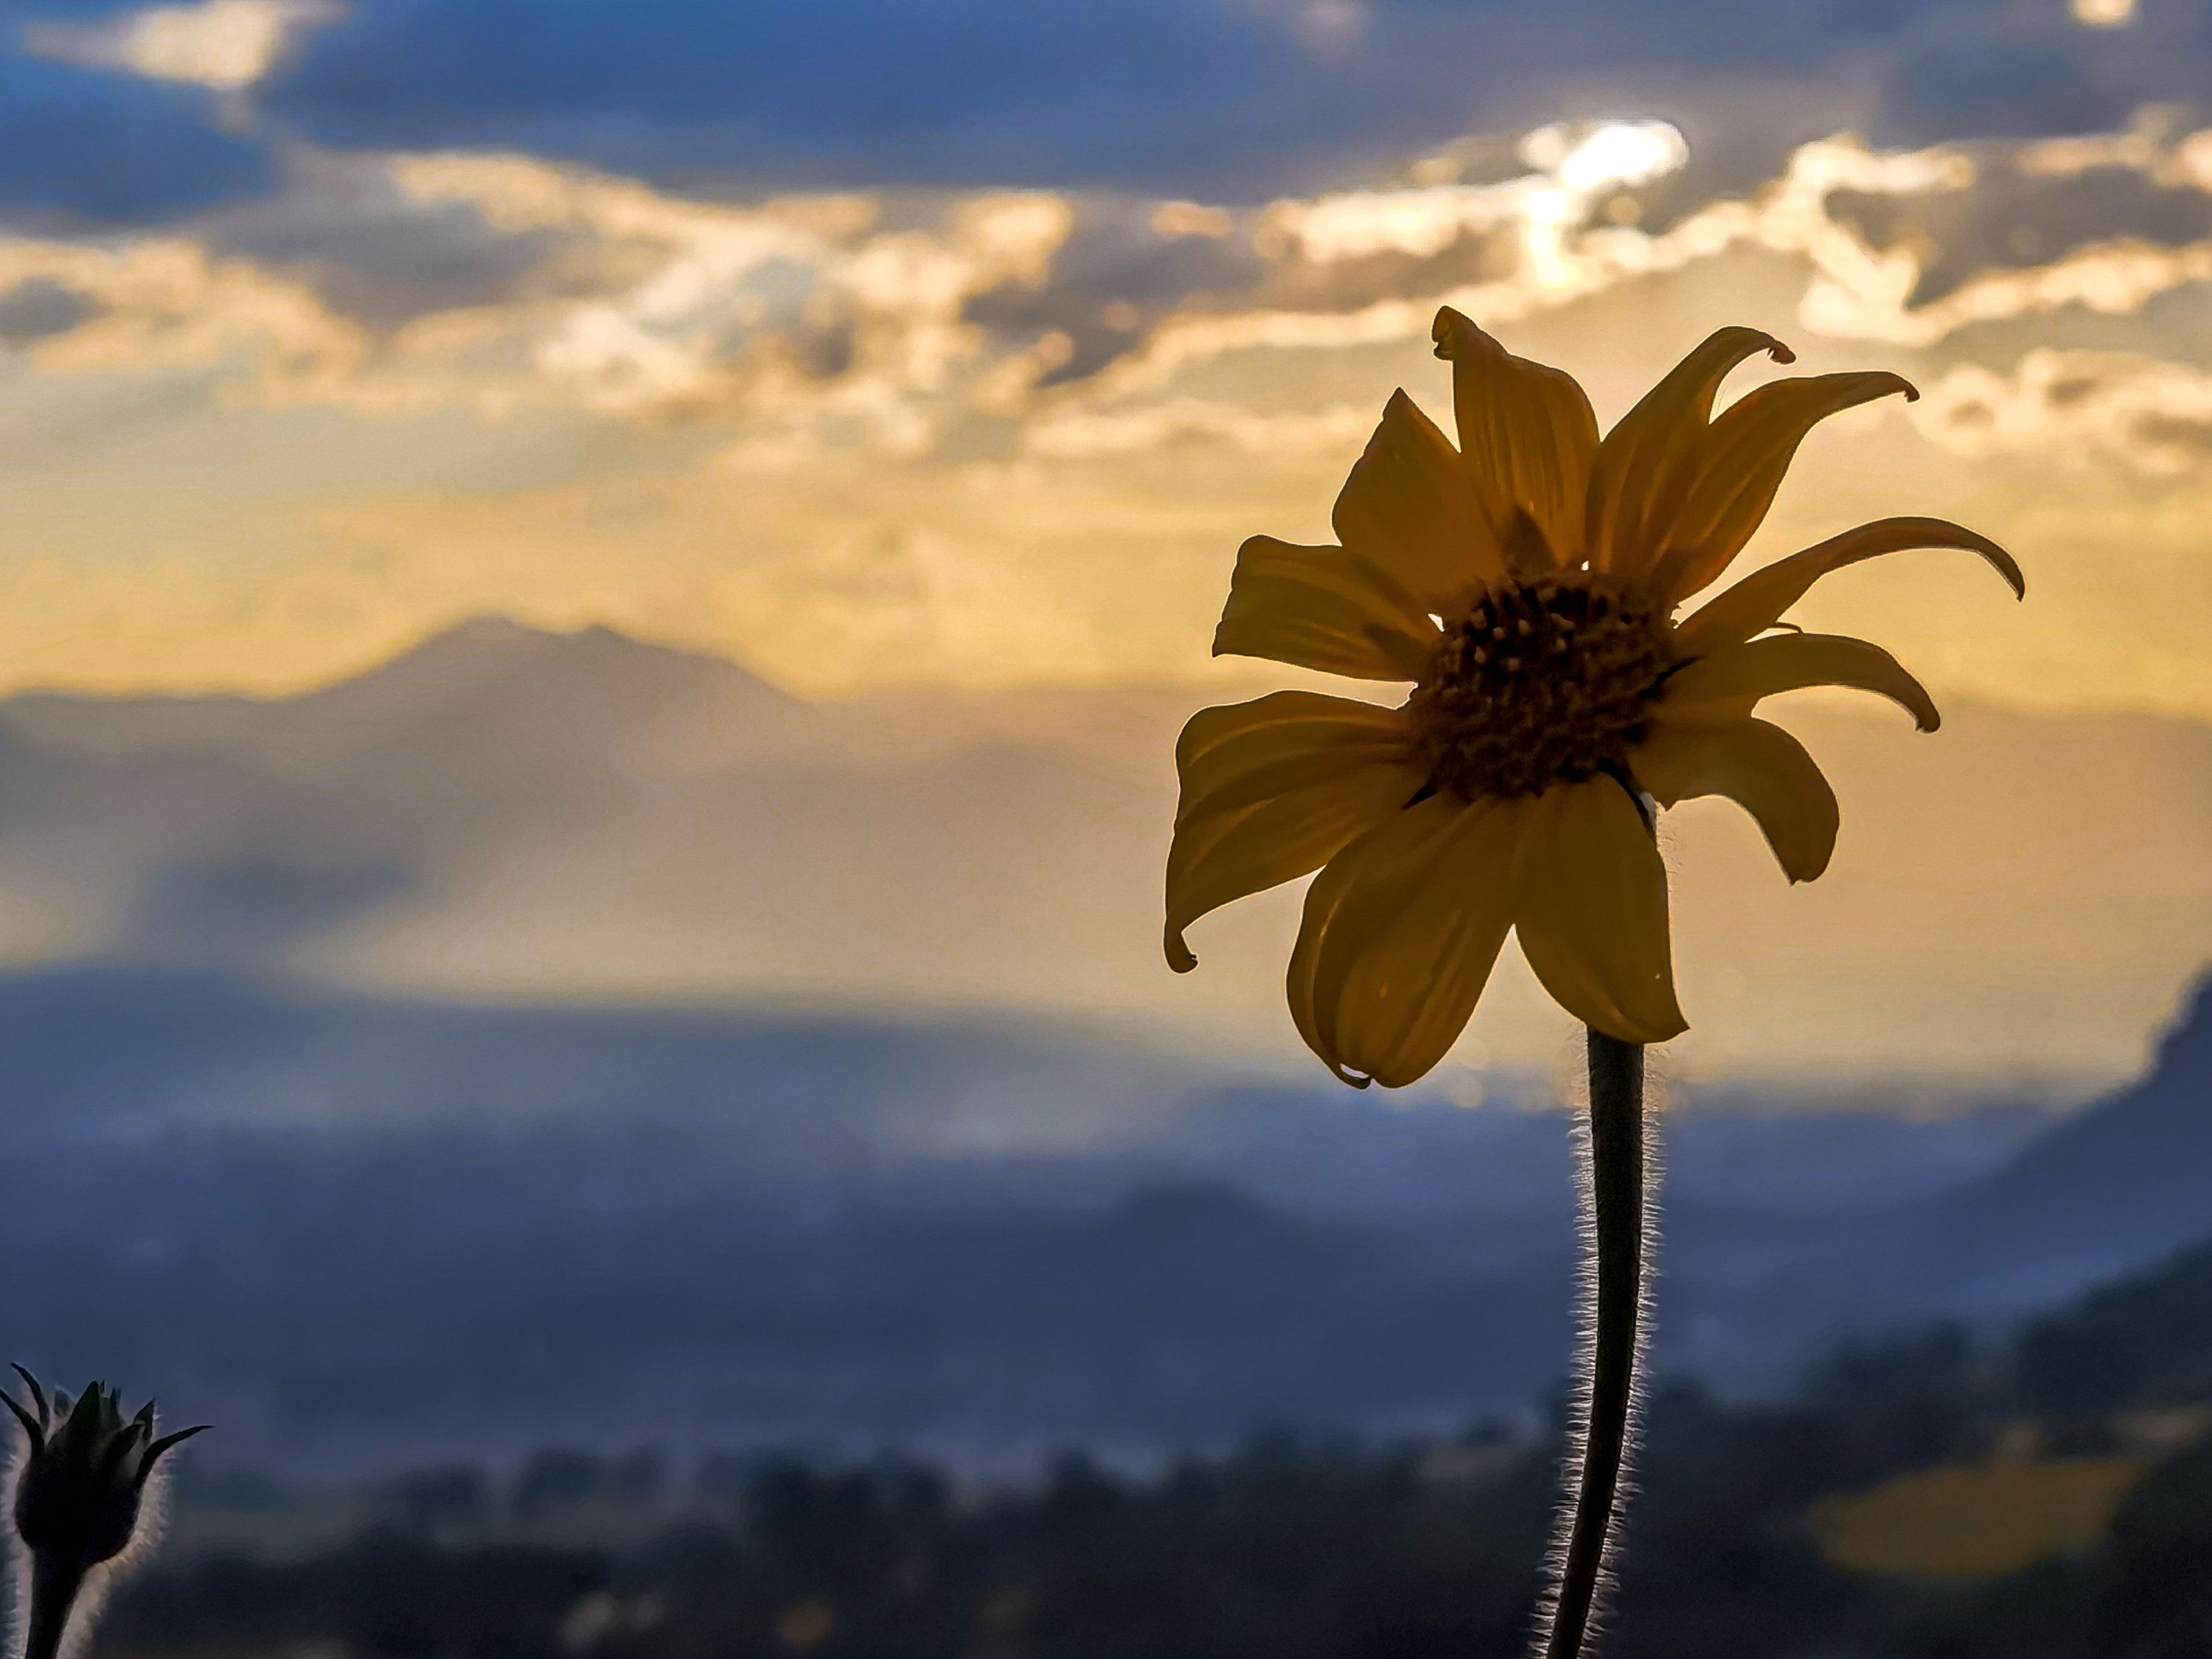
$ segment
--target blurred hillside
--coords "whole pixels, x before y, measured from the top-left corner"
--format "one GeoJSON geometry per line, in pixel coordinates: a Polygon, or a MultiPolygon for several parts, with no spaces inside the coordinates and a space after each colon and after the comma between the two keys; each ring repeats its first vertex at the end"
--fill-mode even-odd
{"type": "MultiPolygon", "coordinates": [[[[1440,1430],[1474,1411],[1526,1412],[1565,1367],[1573,1243],[1565,1125],[1535,1090],[1481,1107],[1228,1080],[1109,1042],[1025,1026],[385,1002],[228,979],[112,971],[1,981],[0,1246],[17,1265],[0,1294],[16,1351],[42,1370],[127,1373],[196,1418],[220,1419],[236,1455],[342,1468],[451,1454],[514,1455],[550,1437],[605,1446],[651,1421],[665,1443],[905,1446],[974,1471],[1030,1469],[1055,1445],[1079,1441],[1139,1462],[1171,1447],[1223,1446],[1272,1423],[1321,1431],[1440,1430]]],[[[2201,1002],[2145,1081],[2070,1119],[2004,1107],[1924,1121],[1792,1103],[1688,1103],[1672,1114],[1661,1361],[1742,1393],[1784,1388],[1809,1355],[1841,1337],[1947,1316],[2002,1318],[2212,1231],[2212,1184],[2201,1177],[2212,1009],[2201,1002]]]]}
{"type": "MultiPolygon", "coordinates": [[[[381,1659],[434,1650],[463,1659],[796,1651],[906,1659],[984,1654],[1076,1659],[1129,1655],[1410,1659],[1515,1652],[1528,1621],[1559,1444],[1551,1424],[1395,1442],[1271,1437],[1135,1481],[1069,1456],[1036,1486],[978,1490],[914,1462],[825,1462],[779,1455],[672,1464],[643,1446],[616,1458],[549,1450],[506,1471],[452,1464],[367,1486],[308,1491],[194,1468],[168,1555],[126,1593],[102,1637],[110,1651],[179,1658],[246,1651],[340,1651],[381,1659]]],[[[1840,1352],[1790,1400],[1748,1407],[1678,1384],[1656,1398],[1613,1649],[1631,1659],[2038,1655],[2039,1659],[2184,1659],[2212,1626],[2212,1245],[1984,1343],[1951,1329],[1840,1352]]]]}
{"type": "MultiPolygon", "coordinates": [[[[16,962],[219,967],[401,995],[1030,1013],[1121,1020],[1286,1070],[1297,1064],[1278,985],[1296,896],[1279,893],[1201,925],[1202,973],[1179,980],[1158,958],[1158,884],[1174,799],[1172,736],[1202,695],[1116,690],[813,703],[785,696],[732,665],[594,630],[555,635],[490,619],[465,624],[359,678],[292,700],[13,698],[0,707],[0,954],[16,962]]],[[[2045,719],[1956,707],[1940,738],[1917,739],[1890,709],[1810,699],[1790,710],[1847,803],[1836,865],[1819,884],[1789,890],[1740,812],[1705,801],[1669,817],[1682,986],[1694,1028],[1670,1061],[1686,1073],[1978,1090],[2087,1091],[2133,1073],[2179,991],[2212,956],[2212,730],[2140,717],[2045,719]]],[[[1562,1024],[1510,958],[1463,1058],[1553,1067],[1565,1051],[1562,1024]]]]}

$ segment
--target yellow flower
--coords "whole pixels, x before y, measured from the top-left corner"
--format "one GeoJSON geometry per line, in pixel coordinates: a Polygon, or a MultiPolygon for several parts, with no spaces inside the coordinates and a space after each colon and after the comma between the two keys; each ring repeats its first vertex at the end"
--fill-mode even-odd
{"type": "Polygon", "coordinates": [[[1816,878],[1829,862],[1839,818],[1834,793],[1802,744],[1753,712],[1770,695],[1815,685],[1854,686],[1890,696],[1932,731],[1939,716],[1923,687],[1881,647],[1852,638],[1777,630],[1783,614],[1829,570],[1913,546],[1976,551],[2023,592],[2014,560],[1986,537],[1941,520],[1902,517],[1865,525],[1766,567],[1678,622],[1675,610],[1721,576],[1759,526],[1802,439],[1827,415],[1912,387],[1887,372],[1788,378],[1755,388],[1716,417],[1712,404],[1724,375],[1759,351],[1793,362],[1780,342],[1747,327],[1718,331],[1658,384],[1602,441],[1585,393],[1563,372],[1511,356],[1465,317],[1447,308],[1436,319],[1437,355],[1452,362],[1458,448],[1403,394],[1395,395],[1334,508],[1339,545],[1310,548],[1256,537],[1243,546],[1213,650],[1414,688],[1399,708],[1290,690],[1196,714],[1177,744],[1182,792],[1167,872],[1165,953],[1178,972],[1195,967],[1185,930],[1214,908],[1316,871],[1287,975],[1291,1012],[1304,1040],[1346,1082],[1404,1085],[1428,1073],[1465,1028],[1509,929],[1549,994],[1591,1028],[1630,1042],[1662,1042],[1686,1029],[1672,981],[1666,875],[1646,815],[1692,796],[1728,795],[1753,815],[1790,880],[1816,878]]]}

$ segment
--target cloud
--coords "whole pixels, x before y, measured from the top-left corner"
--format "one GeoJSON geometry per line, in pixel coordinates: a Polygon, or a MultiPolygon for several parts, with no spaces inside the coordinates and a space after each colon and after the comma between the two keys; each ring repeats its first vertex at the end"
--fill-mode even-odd
{"type": "Polygon", "coordinates": [[[1950,453],[1977,459],[2030,453],[2042,459],[2112,460],[2149,476],[2175,478],[2200,475],[2212,460],[2212,371],[2130,354],[2037,349],[2027,353],[2006,373],[1972,364],[1955,367],[1929,387],[1910,418],[1927,436],[1950,453]]]}
{"type": "Polygon", "coordinates": [[[468,201],[425,202],[402,187],[387,157],[283,148],[281,188],[199,216],[193,228],[214,256],[247,261],[310,288],[331,308],[384,335],[429,314],[521,299],[562,278],[557,274],[573,240],[558,228],[509,228],[493,224],[468,201]]]}
{"type": "MultiPolygon", "coordinates": [[[[197,87],[147,81],[17,55],[0,48],[0,212],[17,229],[30,222],[78,230],[89,225],[170,223],[198,210],[264,192],[276,174],[266,147],[255,138],[210,125],[207,94],[197,87]]],[[[0,6],[0,34],[6,33],[7,9],[0,6]]]]}
{"type": "Polygon", "coordinates": [[[80,290],[69,288],[44,276],[30,276],[0,293],[0,341],[18,344],[71,331],[84,323],[95,309],[94,302],[80,290]]]}
{"type": "Polygon", "coordinates": [[[574,402],[605,413],[682,420],[744,410],[769,419],[824,417],[859,428],[893,450],[909,452],[930,441],[933,403],[956,395],[988,366],[982,332],[963,318],[970,301],[999,289],[1041,284],[1074,222],[1070,204],[1050,193],[988,193],[961,198],[910,229],[881,227],[881,204],[866,198],[814,198],[736,207],[683,200],[637,184],[513,157],[441,155],[398,159],[392,174],[401,189],[422,204],[465,204],[501,230],[559,234],[571,239],[565,263],[587,294],[450,319],[449,325],[511,337],[527,356],[528,372],[505,380],[499,397],[574,402]]]}
{"type": "Polygon", "coordinates": [[[34,20],[21,31],[24,49],[33,54],[84,67],[119,70],[155,80],[185,82],[225,93],[241,91],[263,79],[306,35],[345,15],[337,0],[200,0],[198,4],[158,5],[83,24],[34,20]]]}
{"type": "Polygon", "coordinates": [[[805,5],[736,8],[719,0],[639,0],[619,7],[542,6],[510,0],[440,0],[439,3],[367,6],[320,37],[270,90],[270,107],[317,142],[349,147],[510,149],[660,179],[709,173],[778,187],[833,185],[1129,182],[1200,172],[1229,127],[1265,125],[1268,140],[1293,140],[1295,93],[1309,58],[1294,32],[1248,9],[1212,0],[1132,0],[1104,9],[1081,0],[818,0],[805,5]]]}
{"type": "Polygon", "coordinates": [[[1744,198],[1704,203],[1655,231],[1640,228],[1634,191],[1680,165],[1660,125],[1598,126],[1578,141],[1525,149],[1553,167],[1487,185],[1389,188],[1276,204],[1262,216],[1255,243],[1279,253],[1275,292],[1322,295],[1330,304],[1267,305],[1267,283],[1243,308],[1212,304],[1167,318],[1101,378],[1122,395],[1167,386],[1196,363],[1239,352],[1369,348],[1425,337],[1437,307],[1449,304],[1490,325],[1510,324],[1740,252],[1790,256],[1807,271],[1796,315],[1802,328],[1831,338],[1931,349],[1979,327],[2074,311],[2133,317],[2158,295],[2212,281],[2212,239],[2201,236],[2212,176],[2212,128],[2161,139],[2142,131],[2108,137],[1879,151],[1849,136],[1799,145],[1776,178],[1744,198]],[[1367,259],[1358,284],[1335,293],[1303,280],[1297,269],[1367,259]],[[1595,164],[1577,186],[1574,161],[1594,152],[1637,157],[1617,179],[1595,164]],[[1602,209],[1625,205],[1630,222],[1613,222],[1602,209]],[[1401,256],[1395,270],[1374,267],[1382,255],[1401,256]],[[1456,270],[1438,256],[1470,249],[1456,270]]]}
{"type": "MultiPolygon", "coordinates": [[[[2212,253],[2201,237],[2212,130],[2153,122],[2111,132],[1884,150],[1849,134],[1803,143],[1745,191],[1704,194],[1693,143],[1669,123],[1630,118],[1472,136],[1378,166],[1370,184],[1252,203],[1117,191],[708,192],[512,152],[337,152],[288,144],[278,189],[156,233],[0,237],[0,364],[17,410],[58,409],[106,443],[99,410],[161,406],[203,448],[167,463],[198,501],[313,497],[254,520],[262,563],[246,569],[225,550],[244,516],[208,508],[174,580],[207,586],[198,610],[166,599],[125,634],[87,624],[141,574],[120,564],[99,598],[64,599],[68,568],[143,536],[179,544],[181,490],[156,487],[137,434],[58,459],[9,543],[49,558],[39,602],[58,618],[40,665],[102,638],[106,675],[301,679],[465,608],[639,625],[750,656],[791,683],[827,691],[908,679],[967,684],[1198,674],[1228,551],[1252,532],[1325,537],[1329,497],[1394,383],[1446,411],[1427,331],[1443,301],[1577,370],[1610,414],[1714,325],[1746,320],[1787,332],[1811,368],[1898,367],[1929,391],[1920,407],[1856,416],[1847,469],[1808,454],[1769,529],[1775,551],[1863,516],[1868,475],[1900,509],[1984,523],[2035,556],[2039,592],[2089,560],[2111,568],[2153,496],[2194,501],[2207,417],[2199,318],[2212,314],[2212,253]],[[2077,457],[2082,488],[2102,490],[2100,541],[2060,530],[2033,486],[2077,457]],[[82,507],[103,453],[166,507],[153,526],[82,507]],[[287,595],[244,657],[229,613],[259,583],[287,595]],[[362,459],[297,477],[309,445],[362,459]]],[[[2104,694],[2212,709],[2202,676],[2174,653],[2127,655],[2130,617],[2082,623],[2063,592],[2051,605],[1961,639],[1936,603],[1857,620],[1960,684],[2010,696],[2023,661],[2103,677],[2104,694]],[[2111,664],[2139,659],[2149,667],[2115,689],[2111,664]]],[[[2179,545],[2171,525],[2136,548],[2147,573],[2179,545]]]]}
{"type": "Polygon", "coordinates": [[[1478,0],[1139,0],[1104,9],[1084,0],[827,0],[764,10],[703,0],[636,0],[620,7],[540,7],[507,0],[416,0],[365,7],[318,37],[269,89],[271,109],[317,143],[346,147],[512,149],[672,184],[708,176],[761,189],[915,185],[1121,189],[1249,203],[1272,194],[1308,195],[1389,154],[1412,152],[1473,125],[1493,130],[1645,111],[1672,121],[1711,152],[1767,171],[1789,148],[1849,124],[1884,148],[1958,137],[2014,137],[2114,125],[2147,102],[2203,106],[2207,40],[2198,3],[2154,7],[2130,27],[2085,29],[2037,0],[1944,0],[1912,7],[1836,0],[1781,6],[1746,0],[1656,8],[1636,0],[1569,0],[1533,10],[1478,0]]]}
{"type": "Polygon", "coordinates": [[[368,360],[372,343],[365,329],[331,313],[311,292],[243,262],[217,260],[189,238],[141,238],[115,246],[33,240],[0,241],[0,293],[20,303],[32,295],[48,310],[66,301],[78,312],[73,325],[43,331],[33,349],[33,360],[49,373],[70,375],[144,374],[175,370],[210,370],[236,364],[244,371],[237,393],[280,403],[299,401],[342,384],[368,360]]]}
{"type": "MultiPolygon", "coordinates": [[[[1679,137],[1656,124],[1616,124],[1528,149],[1551,167],[1492,185],[1443,191],[1414,185],[1276,206],[1261,228],[1289,227],[1279,243],[1286,261],[1327,264],[1356,253],[1442,253],[1470,239],[1486,241],[1469,262],[1485,274],[1472,281],[1431,264],[1412,265],[1378,298],[1373,272],[1346,304],[1205,308],[1168,319],[1103,378],[1123,393],[1166,383],[1196,362],[1235,352],[1370,347],[1426,338],[1437,307],[1449,303],[1486,324],[1510,323],[1746,248],[1798,257],[1809,269],[1803,319],[1814,328],[1850,337],[1884,337],[1904,313],[1919,271],[1919,257],[1910,248],[1875,249],[1828,210],[1832,198],[1847,190],[1864,195],[1904,195],[1967,188],[1977,176],[1972,159],[1954,149],[1883,154],[1850,137],[1808,143],[1795,150],[1780,176],[1747,199],[1711,202],[1655,233],[1613,221],[1597,210],[1622,191],[1664,176],[1679,161],[1679,137]],[[1323,234],[1310,235],[1318,212],[1323,234]]],[[[1303,285],[1291,270],[1278,285],[1294,293],[1303,285]]]]}
{"type": "MultiPolygon", "coordinates": [[[[1571,0],[1532,10],[1474,0],[828,0],[763,9],[714,0],[629,0],[621,6],[538,5],[515,0],[201,0],[125,9],[64,0],[0,0],[0,33],[46,61],[250,104],[282,132],[348,150],[509,150],[708,194],[923,187],[1101,190],[1249,207],[1272,196],[1312,197],[1470,127],[1495,131],[1644,113],[1690,135],[1701,192],[1738,191],[1802,143],[1847,127],[1883,149],[1978,136],[2017,137],[2109,128],[2151,103],[2203,112],[2212,33],[2202,0],[2173,0],[2116,27],[2084,28],[2042,0],[1944,0],[1913,7],[1832,0],[1781,6],[1742,0],[1654,8],[1638,0],[1571,0]]],[[[68,198],[71,166],[55,146],[67,208],[114,217],[100,197],[68,198]]]]}
{"type": "Polygon", "coordinates": [[[283,193],[209,216],[199,234],[105,243],[0,242],[0,274],[64,289],[85,307],[81,321],[39,337],[36,360],[53,373],[198,366],[225,375],[231,397],[402,416],[461,409],[487,418],[552,408],[654,425],[726,425],[756,459],[856,448],[907,459],[981,444],[1069,457],[1206,434],[1238,446],[1335,431],[1340,402],[1255,410],[1192,379],[1241,356],[1419,346],[1440,303],[1505,326],[1745,258],[1797,272],[1796,323],[1815,337],[1924,351],[1990,326],[2064,313],[2130,318],[2159,295],[2212,282],[2212,239],[2197,240],[2212,171],[2212,129],[1880,152],[1849,136],[1805,143],[1759,189],[1640,222],[1685,168],[1686,141],[1664,122],[1622,121],[1540,127],[1513,145],[1471,139],[1379,186],[1278,200],[1264,208],[1046,192],[797,194],[725,203],[532,156],[446,152],[352,156],[295,149],[283,193]],[[1496,177],[1444,180],[1476,164],[1496,177]]]}
{"type": "Polygon", "coordinates": [[[90,244],[51,239],[0,240],[0,293],[35,283],[76,297],[83,320],[40,339],[33,359],[50,374],[114,374],[192,368],[216,372],[232,400],[402,416],[459,409],[491,420],[532,409],[559,408],[654,425],[746,418],[787,436],[908,454],[931,447],[946,419],[979,396],[1003,396],[1010,354],[963,314],[978,296],[1042,283],[1073,222],[1067,203],[1047,193],[976,194],[889,228],[881,202],[858,197],[794,198],[737,207],[675,198],[636,183],[514,156],[435,155],[380,159],[373,182],[356,162],[307,168],[289,211],[258,207],[220,218],[207,238],[149,237],[90,244]],[[474,277],[430,309],[398,305],[398,319],[381,328],[333,302],[344,286],[313,255],[318,230],[358,266],[365,250],[404,273],[430,237],[443,249],[465,248],[474,277]],[[367,213],[333,225],[324,217],[332,182],[367,213]],[[224,244],[282,249],[282,260],[223,252],[224,244]]]}
{"type": "Polygon", "coordinates": [[[1571,131],[1556,125],[1539,129],[1522,140],[1519,153],[1534,171],[1492,184],[1448,184],[1334,193],[1308,201],[1278,201],[1261,220],[1260,238],[1310,263],[1322,264],[1390,253],[1420,260],[1443,253],[1467,236],[1521,228],[1534,240],[1588,219],[1593,203],[1610,192],[1644,186],[1680,169],[1688,156],[1681,133],[1662,121],[1615,121],[1571,131]]]}

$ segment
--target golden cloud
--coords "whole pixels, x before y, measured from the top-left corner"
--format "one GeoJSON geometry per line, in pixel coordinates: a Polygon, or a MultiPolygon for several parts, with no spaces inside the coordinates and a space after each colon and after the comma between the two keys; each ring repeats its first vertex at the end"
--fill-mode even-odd
{"type": "Polygon", "coordinates": [[[153,6],[82,25],[40,21],[26,27],[21,37],[23,48],[33,55],[94,68],[118,70],[156,80],[188,82],[221,92],[239,92],[262,80],[306,34],[344,15],[345,8],[335,0],[202,0],[198,4],[153,6]]]}
{"type": "Polygon", "coordinates": [[[1907,416],[1932,441],[1956,454],[1978,459],[2011,453],[2115,459],[2148,475],[2176,478],[2201,473],[2212,460],[2212,371],[2126,353],[2057,350],[2042,347],[2028,352],[2006,374],[1978,365],[1959,365],[1948,372],[1907,416]]]}
{"type": "MultiPolygon", "coordinates": [[[[2136,483],[2188,495],[2206,410],[2205,372],[2147,349],[2088,356],[1992,331],[2058,313],[2133,319],[2157,296],[2212,281],[2212,244],[2088,241],[2036,266],[1982,270],[1932,299],[1916,298],[1935,254],[1915,235],[1876,240],[1861,228],[1869,200],[1911,217],[2005,179],[2063,179],[2113,167],[2171,190],[2200,189],[2205,136],[2138,131],[2057,144],[1877,152],[1849,137],[1801,146],[1765,186],[1641,228],[1607,205],[1680,164],[1679,136],[1655,124],[1616,123],[1532,134],[1512,178],[1462,186],[1425,168],[1400,185],[1245,210],[1024,193],[922,198],[854,194],[716,204],[524,155],[400,155],[349,161],[385,191],[377,211],[465,223],[517,255],[481,293],[373,327],[325,295],[312,268],[218,252],[222,230],[92,241],[0,240],[0,294],[36,281],[82,298],[84,313],[26,345],[32,400],[82,378],[197,371],[220,386],[200,493],[273,494],[252,421],[377,422],[382,475],[236,516],[230,535],[266,561],[187,560],[166,577],[211,605],[133,609],[142,559],[103,568],[93,530],[59,509],[15,523],[0,569],[40,569],[39,599],[11,642],[13,674],[104,684],[299,684],[471,609],[637,626],[747,658],[809,689],[1198,677],[1226,555],[1249,532],[1325,536],[1328,500],[1393,383],[1426,386],[1430,319],[1448,301],[1547,350],[1571,331],[1601,393],[1646,382],[1707,327],[1800,314],[1798,345],[1855,366],[1876,356],[1917,374],[1929,394],[1913,413],[1866,416],[1857,442],[1919,510],[1996,525],[2049,573],[2114,561],[2020,506],[2019,470],[2049,454],[2110,453],[2136,483]],[[518,489],[501,459],[562,422],[597,433],[573,477],[518,489]],[[1212,283],[1138,307],[1121,287],[1128,252],[1170,245],[1212,283]],[[86,624],[103,605],[139,617],[128,630],[86,624]],[[313,612],[258,606],[264,580],[313,612]]],[[[1959,642],[1934,608],[1923,640],[1940,677],[2003,698],[2087,675],[2070,695],[2212,711],[2212,683],[2167,653],[2163,689],[2107,672],[2130,656],[2126,616],[2045,640],[2036,615],[1959,642]]],[[[1774,536],[1827,534],[1857,505],[1815,453],[1783,503],[1774,536]]],[[[2153,507],[2124,495],[2100,499],[2106,539],[2153,507]]],[[[148,544],[175,542],[156,492],[147,492],[148,544]]],[[[2164,532],[2130,542],[2178,557],[2164,532]]]]}

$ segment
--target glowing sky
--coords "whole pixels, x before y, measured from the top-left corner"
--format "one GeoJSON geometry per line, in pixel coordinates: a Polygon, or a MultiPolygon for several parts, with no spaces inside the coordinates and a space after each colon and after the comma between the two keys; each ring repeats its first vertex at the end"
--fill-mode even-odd
{"type": "MultiPolygon", "coordinates": [[[[1898,368],[1925,393],[1839,417],[1809,442],[1753,559],[1893,513],[1954,517],[2006,540],[2030,573],[2031,603],[2012,605],[1970,559],[1921,554],[1837,578],[1802,618],[1887,642],[1942,695],[2033,715],[2127,710],[2212,719],[2212,0],[210,0],[155,6],[0,1],[0,688],[288,692],[352,673],[461,618],[493,611],[561,629],[595,623],[727,656],[802,694],[1080,685],[1177,702],[1283,677],[1206,658],[1236,544],[1253,532],[1326,540],[1328,504],[1393,386],[1446,411],[1429,321],[1444,302],[1583,379],[1607,420],[1715,325],[1748,322],[1790,340],[1803,369],[1898,368]]],[[[2199,752],[2160,728],[2051,727],[2049,775],[2022,778],[2038,740],[1986,713],[1960,723],[1953,787],[1979,803],[1939,848],[1911,767],[1866,750],[1846,831],[1894,843],[1889,876],[1847,848],[1821,899],[1708,898],[1683,952],[1708,988],[1772,948],[1826,1066],[2118,1072],[2208,953],[2196,782],[2140,775],[2150,756],[2199,752]],[[1896,963],[1921,848],[1936,931],[1896,963]],[[2008,840],[2009,790],[2052,805],[2008,840]],[[1841,950],[1851,916],[1881,914],[1890,933],[1841,950]],[[2125,797],[2138,822],[2103,826],[2098,802],[2125,797]]],[[[1201,999],[1152,963],[1165,806],[1117,843],[1113,923],[1079,954],[1113,981],[1074,1002],[1199,1007],[1279,1036],[1279,939],[1224,954],[1201,999]]],[[[1686,1049],[1692,1064],[1810,1052],[1767,1020],[1686,1049]]],[[[646,945],[588,963],[650,994],[646,945]]],[[[958,952],[933,942],[914,984],[938,988],[958,952]]],[[[1727,881],[1770,876],[1744,834],[1727,881]]],[[[1016,934],[1057,938],[1045,900],[1016,934]]]]}
{"type": "Polygon", "coordinates": [[[1813,614],[1889,640],[1936,683],[2014,704],[2139,707],[2212,716],[2212,24],[2203,4],[1651,6],[1164,0],[1125,7],[909,0],[534,6],[468,0],[208,0],[176,7],[0,6],[0,685],[290,688],[353,669],[457,617],[494,610],[560,625],[597,620],[732,654],[788,685],[828,694],[889,684],[1146,683],[1198,677],[1234,544],[1255,530],[1317,540],[1334,489],[1392,386],[1442,407],[1427,322],[1443,301],[1585,378],[1607,417],[1713,325],[1746,320],[1791,339],[1805,368],[1899,368],[1927,396],[1839,420],[1815,439],[1765,539],[1769,552],[1877,513],[1940,513],[2004,537],[2033,574],[2035,603],[2002,606],[1940,556],[1853,574],[1813,614]]]}

